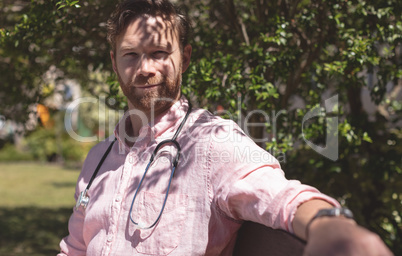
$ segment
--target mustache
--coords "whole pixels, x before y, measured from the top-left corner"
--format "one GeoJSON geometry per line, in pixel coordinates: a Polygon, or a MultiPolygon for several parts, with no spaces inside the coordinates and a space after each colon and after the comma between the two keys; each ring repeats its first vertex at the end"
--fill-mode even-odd
{"type": "Polygon", "coordinates": [[[132,84],[139,85],[153,85],[158,84],[165,83],[167,79],[166,78],[165,76],[146,77],[142,76],[137,76],[132,83],[132,84]]]}

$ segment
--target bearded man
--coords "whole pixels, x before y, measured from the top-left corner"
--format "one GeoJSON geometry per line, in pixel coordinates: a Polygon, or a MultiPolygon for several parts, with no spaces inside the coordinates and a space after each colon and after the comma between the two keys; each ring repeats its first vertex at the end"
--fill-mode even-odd
{"type": "Polygon", "coordinates": [[[77,204],[69,221],[69,235],[60,242],[61,255],[232,255],[237,233],[244,220],[256,222],[274,228],[283,229],[307,241],[306,255],[392,255],[379,238],[355,223],[349,210],[341,208],[337,201],[314,188],[293,180],[287,180],[277,160],[255,144],[233,121],[221,119],[202,109],[193,109],[187,99],[181,95],[181,75],[189,66],[192,47],[188,44],[189,22],[168,0],[128,0],[118,5],[108,23],[108,39],[112,48],[110,53],[113,67],[128,102],[129,109],[117,126],[113,136],[95,146],[88,155],[78,180],[75,195],[77,204]]]}

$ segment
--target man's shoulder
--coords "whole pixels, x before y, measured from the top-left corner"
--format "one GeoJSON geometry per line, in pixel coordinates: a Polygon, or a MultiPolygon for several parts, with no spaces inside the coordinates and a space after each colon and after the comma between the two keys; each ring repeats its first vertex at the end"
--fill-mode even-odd
{"type": "Polygon", "coordinates": [[[234,142],[235,138],[246,137],[244,132],[236,122],[230,119],[225,119],[219,116],[215,115],[208,111],[203,109],[195,109],[189,119],[190,126],[186,133],[193,138],[203,138],[205,139],[202,141],[223,142],[229,140],[234,142]]]}
{"type": "Polygon", "coordinates": [[[202,125],[202,127],[224,126],[230,125],[236,127],[238,127],[237,123],[235,122],[231,119],[225,119],[219,116],[214,114],[207,110],[199,108],[198,108],[193,111],[192,116],[192,122],[196,125],[202,125]]]}
{"type": "Polygon", "coordinates": [[[99,161],[102,157],[104,153],[105,153],[107,149],[114,141],[114,136],[111,136],[99,142],[92,147],[89,152],[86,158],[85,162],[94,161],[99,161]]]}

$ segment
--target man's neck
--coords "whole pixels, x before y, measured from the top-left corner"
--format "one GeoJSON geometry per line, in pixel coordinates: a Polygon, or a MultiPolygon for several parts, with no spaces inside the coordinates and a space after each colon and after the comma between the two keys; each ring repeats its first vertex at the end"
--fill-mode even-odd
{"type": "Polygon", "coordinates": [[[128,103],[129,109],[129,113],[131,125],[131,129],[126,130],[127,134],[130,138],[130,140],[125,142],[131,147],[133,146],[140,133],[141,128],[149,124],[153,124],[155,119],[162,115],[164,115],[176,101],[167,107],[167,108],[159,110],[154,110],[144,111],[136,109],[132,104],[128,103]]]}

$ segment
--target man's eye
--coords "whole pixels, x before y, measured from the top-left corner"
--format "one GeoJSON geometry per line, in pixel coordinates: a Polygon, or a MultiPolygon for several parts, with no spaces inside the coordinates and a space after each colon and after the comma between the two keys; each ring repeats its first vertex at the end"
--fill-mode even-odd
{"type": "Polygon", "coordinates": [[[157,59],[162,58],[166,58],[168,56],[168,52],[164,51],[155,51],[153,54],[154,58],[159,58],[157,59]]]}
{"type": "Polygon", "coordinates": [[[136,57],[138,54],[134,52],[128,52],[130,53],[126,53],[125,56],[136,57]]]}

